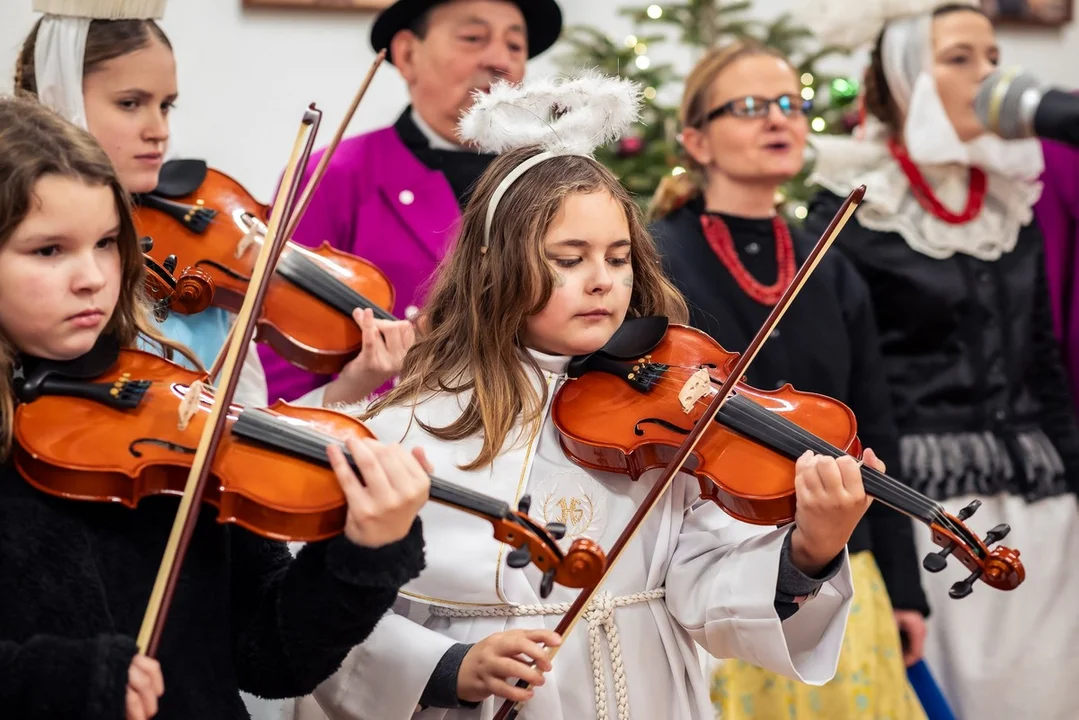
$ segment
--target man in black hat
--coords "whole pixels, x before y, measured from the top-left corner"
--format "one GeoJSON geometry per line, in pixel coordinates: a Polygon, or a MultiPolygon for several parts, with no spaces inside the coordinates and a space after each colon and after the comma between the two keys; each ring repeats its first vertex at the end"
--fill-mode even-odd
{"type": "MultiPolygon", "coordinates": [[[[375,51],[384,49],[407,84],[411,102],[393,126],[341,141],[324,177],[292,239],[314,247],[328,240],[333,246],[369,260],[387,274],[396,291],[395,307],[388,309],[400,318],[410,317],[422,303],[423,286],[449,245],[471,188],[493,158],[459,145],[455,128],[462,113],[471,105],[473,92],[486,90],[497,81],[521,82],[527,60],[550,48],[562,30],[562,15],[556,0],[398,0],[379,15],[372,28],[371,41],[375,51]]],[[[324,384],[327,379],[293,368],[266,346],[260,346],[271,398],[294,399],[324,384]]],[[[317,164],[321,152],[312,157],[304,182],[317,164]]],[[[359,401],[363,398],[325,398],[333,402],[359,401]]]]}

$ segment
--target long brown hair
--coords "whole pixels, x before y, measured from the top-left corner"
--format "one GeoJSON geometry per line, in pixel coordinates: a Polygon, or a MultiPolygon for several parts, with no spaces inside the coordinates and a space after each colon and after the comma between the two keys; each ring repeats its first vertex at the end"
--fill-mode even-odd
{"type": "MultiPolygon", "coordinates": [[[[900,112],[887,82],[882,59],[882,49],[884,30],[878,36],[871,52],[870,61],[864,76],[864,102],[866,111],[882,122],[893,135],[898,133],[900,128],[900,112]]],[[[934,18],[959,11],[971,11],[984,15],[985,13],[977,6],[961,3],[951,3],[936,8],[932,14],[934,18]]]]}
{"type": "MultiPolygon", "coordinates": [[[[795,68],[787,57],[777,50],[750,39],[745,39],[711,49],[699,60],[685,80],[683,97],[679,113],[679,121],[683,128],[702,128],[712,103],[711,90],[716,79],[725,69],[742,58],[763,55],[775,57],[795,68]]],[[[682,152],[681,165],[685,170],[682,174],[665,176],[658,185],[648,209],[647,219],[651,221],[664,217],[677,210],[700,193],[703,180],[703,170],[687,152],[682,152]]]]}
{"type": "Polygon", "coordinates": [[[541,151],[537,146],[513,150],[498,157],[482,176],[464,212],[458,242],[440,264],[421,319],[428,329],[407,355],[396,388],[372,404],[367,417],[390,405],[414,403],[429,393],[472,393],[459,419],[444,427],[420,426],[437,438],[454,441],[482,433],[483,443],[479,456],[461,468],[472,471],[492,463],[520,418],[525,426],[537,429],[546,400],[533,387],[518,338],[527,318],[544,308],[554,288],[554,273],[543,253],[543,240],[569,196],[580,193],[607,192],[622,206],[629,224],[634,281],[629,316],[664,315],[677,324],[687,322],[686,302],[663,275],[656,249],[633,199],[610,171],[594,160],[578,156],[561,156],[542,162],[517,179],[502,198],[493,219],[488,251],[481,253],[488,204],[500,182],[521,163],[541,151]]]}
{"type": "MultiPolygon", "coordinates": [[[[163,31],[153,20],[133,19],[118,20],[91,20],[87,34],[83,65],[83,76],[90,75],[104,63],[144,48],[155,38],[171,50],[171,44],[163,31]]],[[[24,42],[16,62],[14,84],[16,90],[37,96],[35,57],[36,42],[41,18],[35,24],[24,42]]]]}
{"type": "MultiPolygon", "coordinates": [[[[0,98],[0,208],[0,249],[9,240],[31,210],[34,187],[44,176],[59,176],[111,188],[120,221],[120,230],[117,237],[122,269],[121,288],[117,305],[104,331],[115,334],[124,346],[134,346],[139,335],[144,336],[165,351],[174,349],[197,363],[187,350],[167,341],[151,324],[144,282],[144,263],[130,209],[128,195],[121,185],[106,154],[88,133],[67,122],[53,111],[31,99],[0,98]]],[[[15,398],[13,384],[14,365],[19,352],[0,327],[0,459],[5,458],[11,449],[15,398]]]]}

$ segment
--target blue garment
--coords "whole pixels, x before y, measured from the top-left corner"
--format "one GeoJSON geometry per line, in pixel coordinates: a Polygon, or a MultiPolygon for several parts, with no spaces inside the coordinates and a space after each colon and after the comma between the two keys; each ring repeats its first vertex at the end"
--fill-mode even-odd
{"type": "MultiPolygon", "coordinates": [[[[159,323],[158,328],[168,338],[187,347],[199,358],[205,370],[212,366],[225,341],[232,323],[232,318],[229,312],[221,308],[211,307],[204,311],[193,315],[185,315],[177,313],[171,313],[164,323],[159,323]]],[[[175,354],[174,361],[190,369],[194,369],[183,355],[175,354]]],[[[144,349],[151,349],[140,338],[140,346],[144,349]]]]}
{"type": "Polygon", "coordinates": [[[913,666],[908,669],[908,677],[924,709],[929,720],[955,720],[955,716],[952,712],[943,694],[939,688],[925,661],[921,660],[913,666]]]}

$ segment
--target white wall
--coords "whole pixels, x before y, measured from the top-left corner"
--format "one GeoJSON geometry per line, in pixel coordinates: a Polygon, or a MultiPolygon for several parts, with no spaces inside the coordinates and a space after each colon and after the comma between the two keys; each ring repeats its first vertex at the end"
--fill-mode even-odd
{"type": "MultiPolygon", "coordinates": [[[[178,55],[180,99],[173,118],[173,155],[205,158],[246,185],[260,199],[267,201],[289,152],[302,111],[313,100],[324,112],[320,146],[328,142],[373,58],[368,41],[372,14],[346,11],[243,10],[241,0],[171,0],[163,24],[178,55]]],[[[1006,62],[1021,64],[1049,82],[1069,87],[1079,86],[1079,25],[1073,24],[1063,31],[1004,31],[1001,38],[1006,62]]],[[[392,66],[384,64],[349,128],[350,134],[392,123],[408,99],[403,85],[392,66]]],[[[31,0],[0,0],[0,92],[9,90],[16,52],[36,16],[31,10],[31,0]]],[[[567,24],[587,24],[603,28],[616,37],[624,37],[633,27],[616,12],[619,5],[642,5],[644,0],[562,0],[567,24]]],[[[756,0],[756,12],[765,18],[794,6],[797,0],[756,0]]],[[[558,48],[533,62],[530,73],[553,72],[552,56],[558,48]]],[[[667,51],[682,67],[690,62],[689,52],[667,51]]],[[[857,72],[857,60],[851,60],[847,72],[857,72]]]]}

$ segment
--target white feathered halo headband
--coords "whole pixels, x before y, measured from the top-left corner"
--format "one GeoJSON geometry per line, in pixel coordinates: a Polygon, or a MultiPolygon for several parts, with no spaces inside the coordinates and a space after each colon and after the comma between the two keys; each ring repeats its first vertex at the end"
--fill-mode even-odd
{"type": "Polygon", "coordinates": [[[594,159],[592,154],[597,148],[622,137],[640,116],[641,86],[629,80],[607,76],[593,71],[587,71],[571,78],[547,78],[522,84],[497,83],[486,93],[476,93],[473,105],[459,121],[458,136],[482,152],[501,153],[525,146],[540,146],[542,150],[513,169],[501,182],[492,196],[487,209],[482,252],[488,249],[492,222],[499,202],[515,181],[532,167],[557,157],[571,155],[594,159]]]}

